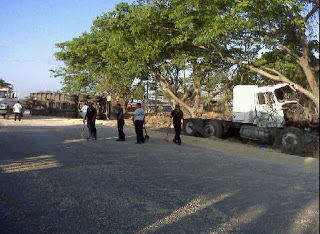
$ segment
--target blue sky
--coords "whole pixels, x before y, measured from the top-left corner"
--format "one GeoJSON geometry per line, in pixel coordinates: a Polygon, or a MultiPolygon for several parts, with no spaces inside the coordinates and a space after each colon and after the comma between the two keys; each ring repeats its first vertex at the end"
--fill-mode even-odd
{"type": "MultiPolygon", "coordinates": [[[[20,93],[22,97],[28,96],[30,92],[45,91],[50,90],[54,91],[58,90],[62,87],[59,79],[50,77],[50,70],[63,65],[54,59],[53,53],[57,51],[55,47],[55,43],[62,42],[69,40],[80,35],[85,31],[89,32],[93,21],[97,16],[114,9],[115,5],[121,2],[120,0],[0,0],[0,78],[14,85],[14,89],[20,93]]],[[[123,2],[133,2],[131,0],[123,2]]]]}

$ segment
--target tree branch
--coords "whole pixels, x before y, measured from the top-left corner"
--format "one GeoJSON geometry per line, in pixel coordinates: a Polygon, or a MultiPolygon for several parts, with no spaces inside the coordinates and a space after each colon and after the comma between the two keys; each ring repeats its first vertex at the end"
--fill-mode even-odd
{"type": "Polygon", "coordinates": [[[264,67],[262,68],[255,67],[254,65],[248,64],[232,58],[228,56],[224,56],[221,51],[216,48],[218,47],[213,46],[213,47],[215,51],[221,58],[225,59],[234,64],[238,64],[239,65],[247,68],[269,79],[282,82],[289,83],[293,84],[297,90],[309,97],[310,99],[319,101],[319,97],[318,97],[308,90],[304,88],[300,85],[296,83],[294,83],[286,77],[277,71],[273,69],[264,67]],[[274,75],[269,72],[272,72],[278,75],[274,75]]]}
{"type": "Polygon", "coordinates": [[[310,17],[316,12],[319,7],[319,0],[315,2],[314,1],[315,5],[311,11],[305,16],[304,21],[307,22],[310,17]]]}
{"type": "Polygon", "coordinates": [[[159,82],[163,87],[163,88],[168,95],[170,96],[178,103],[183,107],[190,112],[190,114],[192,113],[193,109],[189,106],[186,104],[180,99],[172,92],[166,79],[163,75],[156,71],[156,69],[151,65],[149,65],[149,68],[151,72],[154,76],[159,82]]]}
{"type": "MultiPolygon", "coordinates": [[[[292,50],[291,50],[285,45],[280,42],[277,42],[276,44],[281,47],[292,57],[297,61],[295,62],[298,62],[300,58],[299,56],[292,52],[292,50]]],[[[275,27],[269,22],[264,18],[261,19],[261,20],[268,25],[275,34],[279,41],[281,41],[281,38],[278,32],[278,29],[275,27]]]]}
{"type": "Polygon", "coordinates": [[[225,85],[223,85],[223,86],[212,93],[211,92],[208,96],[209,101],[210,100],[221,92],[225,89],[226,89],[230,86],[227,84],[225,85]]]}

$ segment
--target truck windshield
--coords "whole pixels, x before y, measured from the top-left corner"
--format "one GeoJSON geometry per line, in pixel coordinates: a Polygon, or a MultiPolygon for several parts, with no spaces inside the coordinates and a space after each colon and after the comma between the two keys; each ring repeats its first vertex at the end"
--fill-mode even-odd
{"type": "Polygon", "coordinates": [[[292,101],[296,101],[297,99],[296,94],[293,89],[288,86],[286,86],[275,90],[274,92],[279,102],[292,101]]]}
{"type": "Polygon", "coordinates": [[[0,98],[6,98],[7,96],[7,91],[0,91],[0,98]]]}

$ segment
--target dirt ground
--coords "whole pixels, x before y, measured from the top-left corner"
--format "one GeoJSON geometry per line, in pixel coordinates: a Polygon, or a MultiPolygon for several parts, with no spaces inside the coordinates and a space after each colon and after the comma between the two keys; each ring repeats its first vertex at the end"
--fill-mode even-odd
{"type": "Polygon", "coordinates": [[[20,122],[0,119],[0,233],[260,233],[319,233],[319,160],[314,158],[306,158],[278,153],[268,148],[264,148],[218,139],[208,139],[182,136],[183,145],[179,146],[172,143],[172,133],[168,135],[169,142],[164,141],[165,131],[149,130],[150,141],[143,145],[136,145],[134,130],[127,119],[125,128],[126,142],[115,142],[117,132],[115,120],[97,121],[98,141],[88,141],[80,138],[81,119],[69,119],[27,116],[20,122]]]}
{"type": "MultiPolygon", "coordinates": [[[[232,138],[226,139],[221,139],[213,137],[207,138],[193,137],[182,135],[183,143],[184,144],[195,146],[203,147],[239,156],[267,161],[283,163],[297,166],[303,170],[319,171],[319,156],[317,152],[315,157],[302,157],[298,155],[291,155],[282,153],[279,149],[275,149],[271,147],[261,148],[259,143],[253,143],[245,144],[238,140],[232,138]]],[[[174,135],[174,130],[170,117],[162,115],[163,116],[148,116],[146,123],[147,132],[151,137],[158,138],[163,140],[168,139],[170,142],[174,135]]],[[[59,126],[78,125],[82,124],[82,119],[59,118],[44,116],[30,116],[27,111],[25,119],[30,119],[37,120],[32,122],[33,126],[35,121],[38,126],[59,126]]],[[[116,128],[117,124],[116,120],[97,120],[95,124],[116,128]]],[[[134,133],[134,128],[131,119],[126,119],[125,121],[126,129],[134,133]]],[[[21,126],[29,126],[30,122],[21,121],[21,126]]],[[[5,120],[2,124],[6,124],[5,120]]]]}
{"type": "MultiPolygon", "coordinates": [[[[240,141],[233,138],[225,139],[221,139],[213,137],[208,138],[194,137],[182,135],[183,143],[188,145],[197,146],[232,154],[238,156],[263,160],[265,161],[278,162],[297,166],[301,168],[301,169],[319,171],[319,157],[318,152],[311,156],[302,157],[299,155],[291,155],[282,153],[280,149],[269,147],[263,144],[264,148],[260,147],[261,144],[253,142],[243,143],[240,141]]],[[[146,121],[147,134],[160,139],[168,139],[170,142],[174,135],[173,125],[171,123],[171,119],[167,116],[149,116],[146,121]]],[[[97,123],[106,126],[113,127],[117,126],[116,120],[106,120],[108,121],[98,120],[97,123]]],[[[64,124],[72,123],[73,124],[80,124],[82,120],[74,119],[64,119],[64,124]]],[[[126,120],[127,128],[134,132],[132,120],[126,120]]]]}

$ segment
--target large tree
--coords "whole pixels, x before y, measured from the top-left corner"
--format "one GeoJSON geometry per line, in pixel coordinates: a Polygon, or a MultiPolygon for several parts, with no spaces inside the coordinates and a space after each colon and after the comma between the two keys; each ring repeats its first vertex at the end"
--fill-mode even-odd
{"type": "MultiPolygon", "coordinates": [[[[165,2],[149,2],[145,4],[140,3],[136,5],[121,4],[117,6],[115,11],[104,15],[95,20],[92,31],[101,33],[108,42],[108,46],[104,53],[104,58],[111,67],[115,67],[120,63],[123,69],[132,73],[137,73],[146,72],[151,74],[150,78],[155,79],[160,90],[176,103],[180,103],[192,116],[198,115],[201,111],[200,105],[203,88],[213,83],[208,81],[214,77],[214,71],[221,70],[220,66],[222,61],[219,56],[213,56],[205,51],[200,51],[198,47],[194,46],[191,40],[186,40],[182,31],[176,27],[175,22],[170,18],[174,10],[165,2]],[[182,73],[187,74],[187,76],[183,76],[182,73]]],[[[207,89],[207,91],[210,95],[218,93],[215,86],[211,90],[207,89]]]]}
{"type": "Polygon", "coordinates": [[[319,0],[244,0],[240,1],[226,0],[211,1],[207,0],[196,0],[194,1],[171,1],[175,9],[176,23],[185,34],[190,36],[190,40],[200,48],[218,55],[226,61],[246,68],[264,77],[275,81],[292,83],[298,90],[307,96],[319,107],[319,61],[317,57],[319,41],[318,36],[312,29],[319,26],[318,16],[319,10],[319,0]]]}
{"type": "Polygon", "coordinates": [[[69,42],[58,44],[61,51],[56,54],[57,58],[65,62],[66,66],[60,70],[66,86],[74,82],[81,87],[97,87],[117,90],[125,97],[130,96],[132,83],[137,80],[155,79],[160,89],[175,102],[180,104],[193,116],[197,116],[201,111],[201,105],[204,99],[208,100],[232,85],[233,76],[244,84],[249,77],[257,81],[268,79],[278,82],[286,82],[293,83],[297,89],[309,97],[319,108],[318,67],[317,48],[318,41],[310,27],[310,20],[318,11],[319,1],[295,0],[245,0],[241,1],[227,0],[196,0],[192,1],[180,0],[145,0],[130,5],[125,3],[118,4],[114,10],[99,17],[94,21],[91,32],[69,42]]]}
{"type": "Polygon", "coordinates": [[[113,28],[116,28],[122,23],[115,15],[123,10],[123,6],[119,5],[116,10],[100,17],[95,20],[92,29],[90,33],[84,33],[80,36],[69,41],[55,44],[61,50],[55,53],[56,58],[64,62],[65,66],[59,68],[51,71],[54,77],[62,77],[64,86],[62,91],[70,92],[109,93],[119,100],[122,100],[125,107],[129,99],[135,94],[136,90],[132,85],[135,80],[142,77],[141,72],[132,68],[126,69],[126,63],[121,57],[121,49],[110,46],[111,44],[116,45],[113,41],[116,36],[113,28]],[[99,25],[106,21],[105,27],[100,30],[99,25]]]}

